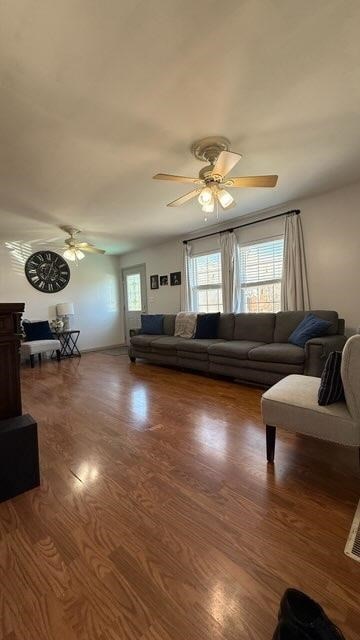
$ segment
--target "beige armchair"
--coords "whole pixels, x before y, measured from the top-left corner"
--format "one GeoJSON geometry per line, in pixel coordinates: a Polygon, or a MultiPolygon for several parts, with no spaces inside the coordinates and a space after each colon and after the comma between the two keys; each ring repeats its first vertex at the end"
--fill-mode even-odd
{"type": "Polygon", "coordinates": [[[273,463],[274,459],[276,432],[276,428],[280,427],[294,433],[299,433],[348,446],[360,447],[360,335],[355,335],[348,339],[343,350],[341,370],[341,375],[345,393],[345,401],[323,406],[318,405],[318,391],[321,378],[302,375],[290,375],[280,381],[263,394],[261,403],[263,420],[266,425],[267,461],[273,463]]]}

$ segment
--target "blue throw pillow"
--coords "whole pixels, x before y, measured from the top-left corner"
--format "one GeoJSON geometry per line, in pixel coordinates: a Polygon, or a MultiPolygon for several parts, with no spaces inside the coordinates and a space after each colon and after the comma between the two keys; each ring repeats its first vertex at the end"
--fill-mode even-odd
{"type": "Polygon", "coordinates": [[[23,327],[27,341],[45,340],[54,339],[48,321],[40,321],[38,322],[23,322],[23,327]]]}
{"type": "Polygon", "coordinates": [[[288,342],[300,347],[304,347],[307,341],[313,338],[325,335],[332,323],[322,319],[312,313],[308,313],[291,334],[288,339],[288,342]]]}
{"type": "Polygon", "coordinates": [[[210,313],[206,314],[199,314],[197,317],[197,322],[195,335],[195,339],[212,339],[217,338],[218,334],[218,326],[220,317],[220,313],[210,313]]]}
{"type": "Polygon", "coordinates": [[[156,335],[163,334],[163,327],[164,315],[158,314],[154,314],[152,315],[141,315],[141,333],[144,334],[156,335]]]}

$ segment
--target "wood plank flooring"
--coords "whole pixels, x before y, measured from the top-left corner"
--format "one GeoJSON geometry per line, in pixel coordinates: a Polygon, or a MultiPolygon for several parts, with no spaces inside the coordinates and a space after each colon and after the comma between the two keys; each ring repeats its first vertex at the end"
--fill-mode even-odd
{"type": "Polygon", "coordinates": [[[343,550],[359,495],[358,452],[279,432],[274,468],[266,464],[264,428],[260,418],[260,390],[225,381],[140,363],[130,364],[127,357],[105,353],[87,353],[80,359],[45,363],[40,367],[22,369],[23,408],[38,420],[42,477],[41,487],[0,505],[0,640],[270,640],[275,625],[279,600],[286,586],[296,586],[319,600],[349,640],[360,638],[360,565],[344,556],[343,550]]]}

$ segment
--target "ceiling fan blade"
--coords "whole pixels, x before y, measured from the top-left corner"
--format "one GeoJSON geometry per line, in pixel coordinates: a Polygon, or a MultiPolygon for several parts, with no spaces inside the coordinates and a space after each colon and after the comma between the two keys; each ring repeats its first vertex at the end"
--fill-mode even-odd
{"type": "MultiPolygon", "coordinates": [[[[104,254],[106,253],[105,250],[99,249],[95,247],[89,245],[85,247],[84,246],[80,247],[79,248],[82,251],[90,253],[99,254],[104,254]]],[[[77,244],[76,248],[78,248],[78,246],[77,244]]]]}
{"type": "Polygon", "coordinates": [[[239,161],[243,155],[228,151],[222,151],[219,155],[217,159],[213,170],[211,175],[218,175],[223,177],[227,175],[239,161]]]}
{"type": "Polygon", "coordinates": [[[76,242],[76,246],[79,248],[93,247],[94,245],[85,241],[83,242],[76,242]]]}
{"type": "Polygon", "coordinates": [[[231,178],[223,183],[228,187],[248,188],[255,187],[275,187],[277,183],[278,177],[277,175],[267,175],[263,176],[253,176],[237,177],[231,178]]]}
{"type": "Polygon", "coordinates": [[[183,183],[201,184],[204,182],[198,178],[193,178],[187,177],[168,174],[159,173],[155,175],[154,174],[153,179],[173,181],[183,183]]]}
{"type": "Polygon", "coordinates": [[[179,206],[187,202],[195,197],[200,193],[201,189],[196,189],[186,194],[167,204],[168,207],[174,207],[179,206]]]}

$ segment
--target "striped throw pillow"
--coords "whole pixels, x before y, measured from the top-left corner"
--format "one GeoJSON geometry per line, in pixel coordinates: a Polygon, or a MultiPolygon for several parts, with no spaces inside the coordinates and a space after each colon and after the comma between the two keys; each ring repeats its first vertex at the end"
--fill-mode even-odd
{"type": "Polygon", "coordinates": [[[344,400],[344,391],[341,376],[341,366],[342,352],[333,352],[328,355],[322,375],[318,395],[318,404],[322,406],[328,405],[340,401],[344,400]]]}

